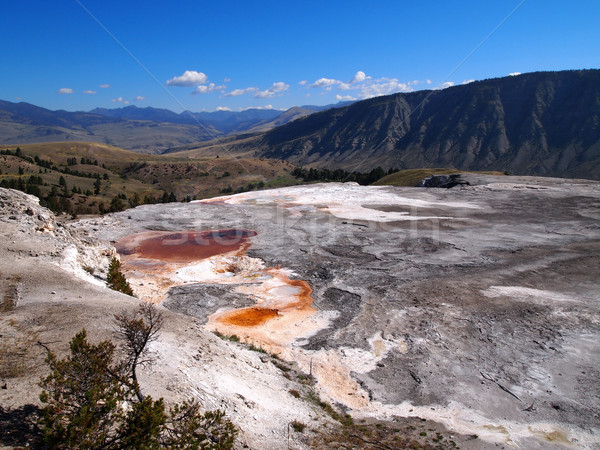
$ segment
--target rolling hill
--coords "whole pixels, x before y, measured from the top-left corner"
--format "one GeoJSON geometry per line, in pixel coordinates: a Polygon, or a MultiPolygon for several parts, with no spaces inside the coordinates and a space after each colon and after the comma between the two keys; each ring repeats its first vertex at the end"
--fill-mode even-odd
{"type": "Polygon", "coordinates": [[[283,186],[300,183],[292,174],[294,166],[283,161],[274,161],[252,158],[211,157],[190,159],[179,155],[155,155],[141,154],[100,143],[82,142],[29,144],[18,147],[0,147],[0,187],[14,188],[38,196],[43,204],[58,212],[66,212],[78,214],[93,214],[135,206],[142,203],[170,202],[212,197],[220,194],[283,186]]]}
{"type": "Polygon", "coordinates": [[[93,109],[90,113],[97,114],[108,117],[130,120],[139,120],[170,123],[203,127],[209,126],[215,131],[214,136],[239,131],[244,131],[259,125],[269,122],[282,114],[282,111],[273,109],[250,109],[238,112],[231,111],[197,112],[185,111],[179,114],[169,110],[150,107],[138,108],[134,104],[126,107],[113,109],[99,108],[93,109]]]}

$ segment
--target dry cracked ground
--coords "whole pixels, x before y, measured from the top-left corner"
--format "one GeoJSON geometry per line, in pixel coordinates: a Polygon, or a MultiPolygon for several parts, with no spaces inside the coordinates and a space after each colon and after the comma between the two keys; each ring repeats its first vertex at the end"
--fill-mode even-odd
{"type": "MultiPolygon", "coordinates": [[[[148,205],[100,218],[85,219],[61,226],[23,195],[3,190],[0,237],[3,241],[1,271],[5,296],[16,301],[2,316],[2,346],[12,339],[27,350],[20,376],[2,376],[6,387],[0,393],[0,405],[13,411],[37,400],[36,380],[43,371],[43,351],[26,339],[65,349],[69,338],[84,325],[98,339],[112,336],[111,312],[135,306],[137,301],[106,289],[101,282],[110,256],[118,250],[126,274],[139,299],[162,305],[168,320],[160,340],[153,345],[159,361],[143,379],[147,392],[173,400],[196,397],[208,408],[224,408],[243,431],[237,445],[253,448],[301,448],[343,445],[330,436],[337,424],[322,409],[324,401],[353,417],[355,424],[377,423],[377,428],[413,430],[414,442],[445,448],[598,448],[600,441],[600,183],[579,180],[461,175],[469,184],[450,189],[363,187],[353,184],[322,184],[248,193],[185,204],[148,205]],[[308,424],[308,432],[288,434],[287,425],[294,419],[308,424]],[[242,344],[218,338],[214,332],[239,338],[242,344]]],[[[377,448],[374,436],[353,445],[377,448]]]]}

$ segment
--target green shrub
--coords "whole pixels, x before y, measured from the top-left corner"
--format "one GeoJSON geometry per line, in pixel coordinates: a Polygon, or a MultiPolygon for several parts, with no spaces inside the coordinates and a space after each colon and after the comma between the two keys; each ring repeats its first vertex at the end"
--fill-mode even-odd
{"type": "Polygon", "coordinates": [[[281,363],[277,361],[272,361],[273,365],[282,371],[283,372],[287,372],[291,371],[291,368],[282,363],[281,363]]]}
{"type": "Polygon", "coordinates": [[[217,331],[214,331],[214,334],[218,337],[223,340],[234,342],[240,342],[240,340],[238,336],[234,334],[235,335],[225,335],[217,331]]]}
{"type": "Polygon", "coordinates": [[[117,258],[113,257],[110,263],[108,272],[107,277],[107,285],[112,289],[123,293],[127,295],[134,296],[133,291],[127,280],[121,271],[121,263],[117,258]]]}
{"type": "Polygon", "coordinates": [[[262,347],[257,347],[253,344],[250,344],[248,347],[249,350],[254,351],[265,354],[267,354],[267,351],[261,348],[262,347]]]}
{"type": "Polygon", "coordinates": [[[296,398],[300,398],[301,396],[300,392],[298,390],[292,389],[288,391],[292,396],[296,398]]]}
{"type": "MultiPolygon", "coordinates": [[[[232,449],[237,430],[221,410],[201,413],[199,405],[193,401],[176,405],[166,413],[163,400],[141,395],[140,389],[135,376],[135,370],[131,370],[132,349],[126,349],[124,361],[116,358],[116,347],[111,341],[104,341],[96,345],[88,343],[86,332],[82,330],[70,342],[70,355],[60,360],[49,350],[47,360],[52,372],[40,382],[43,389],[40,399],[45,404],[39,424],[43,432],[46,444],[53,449],[92,448],[121,449],[128,448],[156,449],[161,448],[194,449],[232,449]]],[[[160,329],[160,324],[154,329],[143,322],[146,317],[137,315],[127,322],[137,337],[139,330],[146,330],[150,337],[143,342],[152,341],[152,331],[160,329]]],[[[145,343],[139,350],[143,356],[145,343]]]]}
{"type": "Polygon", "coordinates": [[[298,432],[302,432],[305,430],[306,426],[307,425],[297,420],[295,420],[290,423],[294,431],[298,432]]]}

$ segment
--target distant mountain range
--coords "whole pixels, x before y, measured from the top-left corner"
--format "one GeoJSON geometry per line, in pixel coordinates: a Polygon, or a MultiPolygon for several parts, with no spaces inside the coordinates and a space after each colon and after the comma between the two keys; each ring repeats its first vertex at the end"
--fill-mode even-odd
{"type": "Polygon", "coordinates": [[[51,111],[24,103],[0,102],[0,145],[75,140],[102,142],[141,152],[185,152],[190,156],[225,154],[248,155],[285,160],[299,165],[365,171],[377,167],[402,169],[436,167],[450,167],[462,170],[496,170],[522,174],[600,179],[600,69],[556,72],[539,72],[474,82],[441,90],[394,94],[344,105],[294,107],[285,112],[257,109],[238,112],[193,113],[188,111],[178,114],[164,109],[128,107],[113,110],[99,109],[88,112],[51,111]]]}
{"type": "Polygon", "coordinates": [[[252,150],[256,156],[281,159],[300,165],[366,171],[376,167],[404,169],[434,167],[450,167],[463,170],[496,170],[522,174],[600,179],[600,70],[541,72],[481,81],[435,91],[421,91],[374,98],[310,115],[251,138],[230,140],[219,147],[210,142],[189,153],[200,154],[204,151],[216,152],[247,153],[252,150]]]}
{"type": "Polygon", "coordinates": [[[265,131],[319,111],[344,106],[353,102],[341,102],[334,105],[317,106],[313,105],[296,106],[285,111],[269,109],[250,108],[239,112],[235,111],[221,110],[213,112],[197,112],[185,111],[179,114],[169,110],[150,107],[139,108],[134,105],[116,109],[96,108],[89,113],[120,119],[149,121],[209,127],[215,131],[215,136],[243,132],[251,132],[265,131]]]}
{"type": "Polygon", "coordinates": [[[271,109],[250,109],[239,112],[227,111],[205,112],[193,113],[195,112],[185,111],[179,114],[166,109],[161,109],[150,107],[139,108],[134,105],[115,109],[97,108],[89,112],[108,117],[130,120],[138,120],[171,123],[186,125],[205,126],[210,126],[219,134],[225,134],[237,131],[245,131],[261,124],[269,122],[282,114],[282,111],[271,109]]]}
{"type": "Polygon", "coordinates": [[[67,141],[83,141],[100,142],[139,152],[150,153],[161,153],[170,148],[221,137],[234,133],[245,132],[260,132],[319,111],[333,107],[333,105],[295,107],[283,112],[271,109],[250,109],[238,112],[229,111],[201,112],[196,113],[188,111],[178,114],[169,110],[149,107],[139,108],[134,105],[115,109],[97,108],[89,112],[53,111],[23,102],[15,103],[0,100],[0,145],[37,143],[67,141]]]}

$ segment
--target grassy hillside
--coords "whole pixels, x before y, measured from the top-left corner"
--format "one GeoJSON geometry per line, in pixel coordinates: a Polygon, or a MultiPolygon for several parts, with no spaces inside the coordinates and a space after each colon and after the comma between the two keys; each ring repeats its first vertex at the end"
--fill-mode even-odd
{"type": "Polygon", "coordinates": [[[220,155],[212,157],[145,155],[98,143],[80,142],[36,144],[5,148],[0,156],[0,186],[16,188],[36,195],[42,199],[42,203],[56,211],[74,214],[94,214],[122,209],[140,204],[173,201],[185,201],[216,196],[220,194],[288,185],[299,183],[291,174],[295,166],[285,162],[250,158],[241,159],[220,155]]]}

